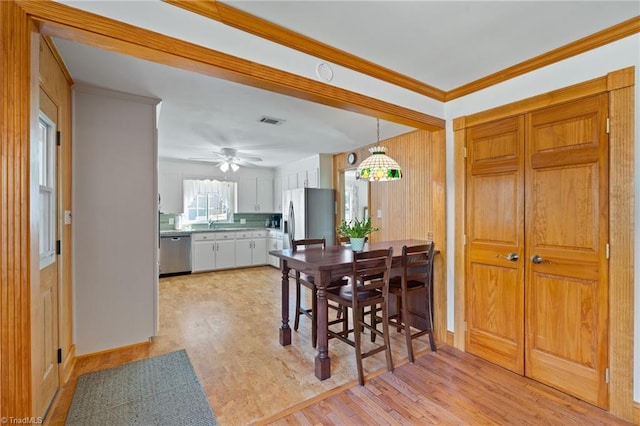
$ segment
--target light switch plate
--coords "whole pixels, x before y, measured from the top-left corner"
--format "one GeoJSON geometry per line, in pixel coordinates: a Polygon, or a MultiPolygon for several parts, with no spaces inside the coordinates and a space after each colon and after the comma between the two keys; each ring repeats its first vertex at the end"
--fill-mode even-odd
{"type": "Polygon", "coordinates": [[[64,213],[64,224],[67,225],[72,223],[72,214],[70,210],[65,210],[64,213]]]}
{"type": "Polygon", "coordinates": [[[382,211],[383,210],[379,209],[377,211],[377,218],[382,218],[382,211]]]}

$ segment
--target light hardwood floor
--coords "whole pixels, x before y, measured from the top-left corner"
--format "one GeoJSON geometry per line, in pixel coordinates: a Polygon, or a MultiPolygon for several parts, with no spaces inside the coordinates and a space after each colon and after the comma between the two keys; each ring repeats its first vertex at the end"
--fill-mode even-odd
{"type": "Polygon", "coordinates": [[[153,342],[79,358],[69,381],[61,388],[45,424],[62,425],[68,412],[77,378],[81,374],[184,348],[189,356],[220,425],[279,424],[559,424],[625,424],[604,411],[440,343],[438,353],[429,352],[426,336],[415,343],[416,364],[407,364],[403,336],[392,331],[395,373],[386,373],[383,353],[363,361],[368,383],[363,387],[358,385],[353,348],[339,341],[331,341],[332,378],[321,382],[314,376],[314,359],[316,352],[310,345],[310,325],[308,319],[302,318],[299,332],[292,332],[292,345],[283,348],[278,341],[278,328],[280,324],[280,272],[270,266],[164,278],[160,279],[160,332],[153,342]]]}

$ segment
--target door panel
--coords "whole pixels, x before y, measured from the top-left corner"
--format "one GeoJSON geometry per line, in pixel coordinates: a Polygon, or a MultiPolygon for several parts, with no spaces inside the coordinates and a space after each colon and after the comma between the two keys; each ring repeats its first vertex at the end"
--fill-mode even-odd
{"type": "Polygon", "coordinates": [[[527,114],[526,225],[527,244],[526,337],[525,355],[527,375],[604,408],[608,405],[608,391],[605,377],[608,342],[607,330],[608,310],[607,261],[605,255],[608,236],[608,151],[606,129],[607,95],[600,95],[527,114]],[[532,256],[541,257],[533,263],[532,256]]]}
{"type": "Polygon", "coordinates": [[[466,312],[467,331],[466,336],[466,347],[468,351],[520,374],[524,374],[524,361],[522,356],[524,348],[524,277],[523,264],[524,202],[522,169],[523,165],[522,156],[524,117],[515,117],[497,122],[484,124],[469,129],[467,139],[468,172],[467,177],[467,256],[469,263],[467,267],[466,312]],[[513,261],[506,258],[511,253],[519,258],[513,261]]]}
{"type": "MultiPolygon", "coordinates": [[[[40,269],[39,276],[38,294],[32,295],[35,301],[32,314],[33,333],[32,340],[32,365],[34,377],[34,402],[37,416],[44,416],[59,386],[59,379],[57,358],[58,340],[58,270],[57,255],[54,255],[53,262],[40,269]]],[[[45,174],[54,181],[52,197],[50,201],[55,203],[53,218],[48,210],[45,202],[39,205],[41,218],[47,218],[40,220],[41,226],[38,232],[46,232],[47,226],[55,227],[54,231],[55,239],[59,239],[58,232],[58,199],[57,193],[58,183],[58,156],[56,152],[54,155],[43,161],[42,155],[38,155],[38,162],[39,174],[45,174]],[[46,226],[41,223],[49,219],[53,222],[46,226]],[[43,168],[43,162],[48,163],[43,168]]],[[[40,89],[39,94],[40,111],[52,122],[51,132],[55,132],[57,126],[58,108],[44,90],[40,89]]],[[[41,145],[40,149],[58,150],[49,138],[44,149],[41,145]]]]}

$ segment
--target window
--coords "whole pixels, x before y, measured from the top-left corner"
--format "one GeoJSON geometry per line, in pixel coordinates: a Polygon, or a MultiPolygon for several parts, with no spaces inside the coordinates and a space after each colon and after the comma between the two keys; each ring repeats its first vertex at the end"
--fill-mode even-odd
{"type": "Polygon", "coordinates": [[[184,219],[185,223],[233,222],[233,206],[235,205],[236,183],[205,179],[187,179],[183,181],[183,198],[185,218],[184,219]]]}
{"type": "Polygon", "coordinates": [[[40,268],[46,267],[55,261],[56,217],[55,184],[55,164],[56,158],[55,125],[49,118],[40,113],[39,122],[38,159],[39,181],[39,240],[40,268]]]}

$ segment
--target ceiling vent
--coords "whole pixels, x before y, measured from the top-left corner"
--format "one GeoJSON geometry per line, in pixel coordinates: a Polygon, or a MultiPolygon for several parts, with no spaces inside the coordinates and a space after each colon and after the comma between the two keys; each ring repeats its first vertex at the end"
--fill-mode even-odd
{"type": "Polygon", "coordinates": [[[258,120],[258,121],[262,123],[274,125],[280,125],[286,121],[281,119],[271,117],[263,116],[258,120]]]}

